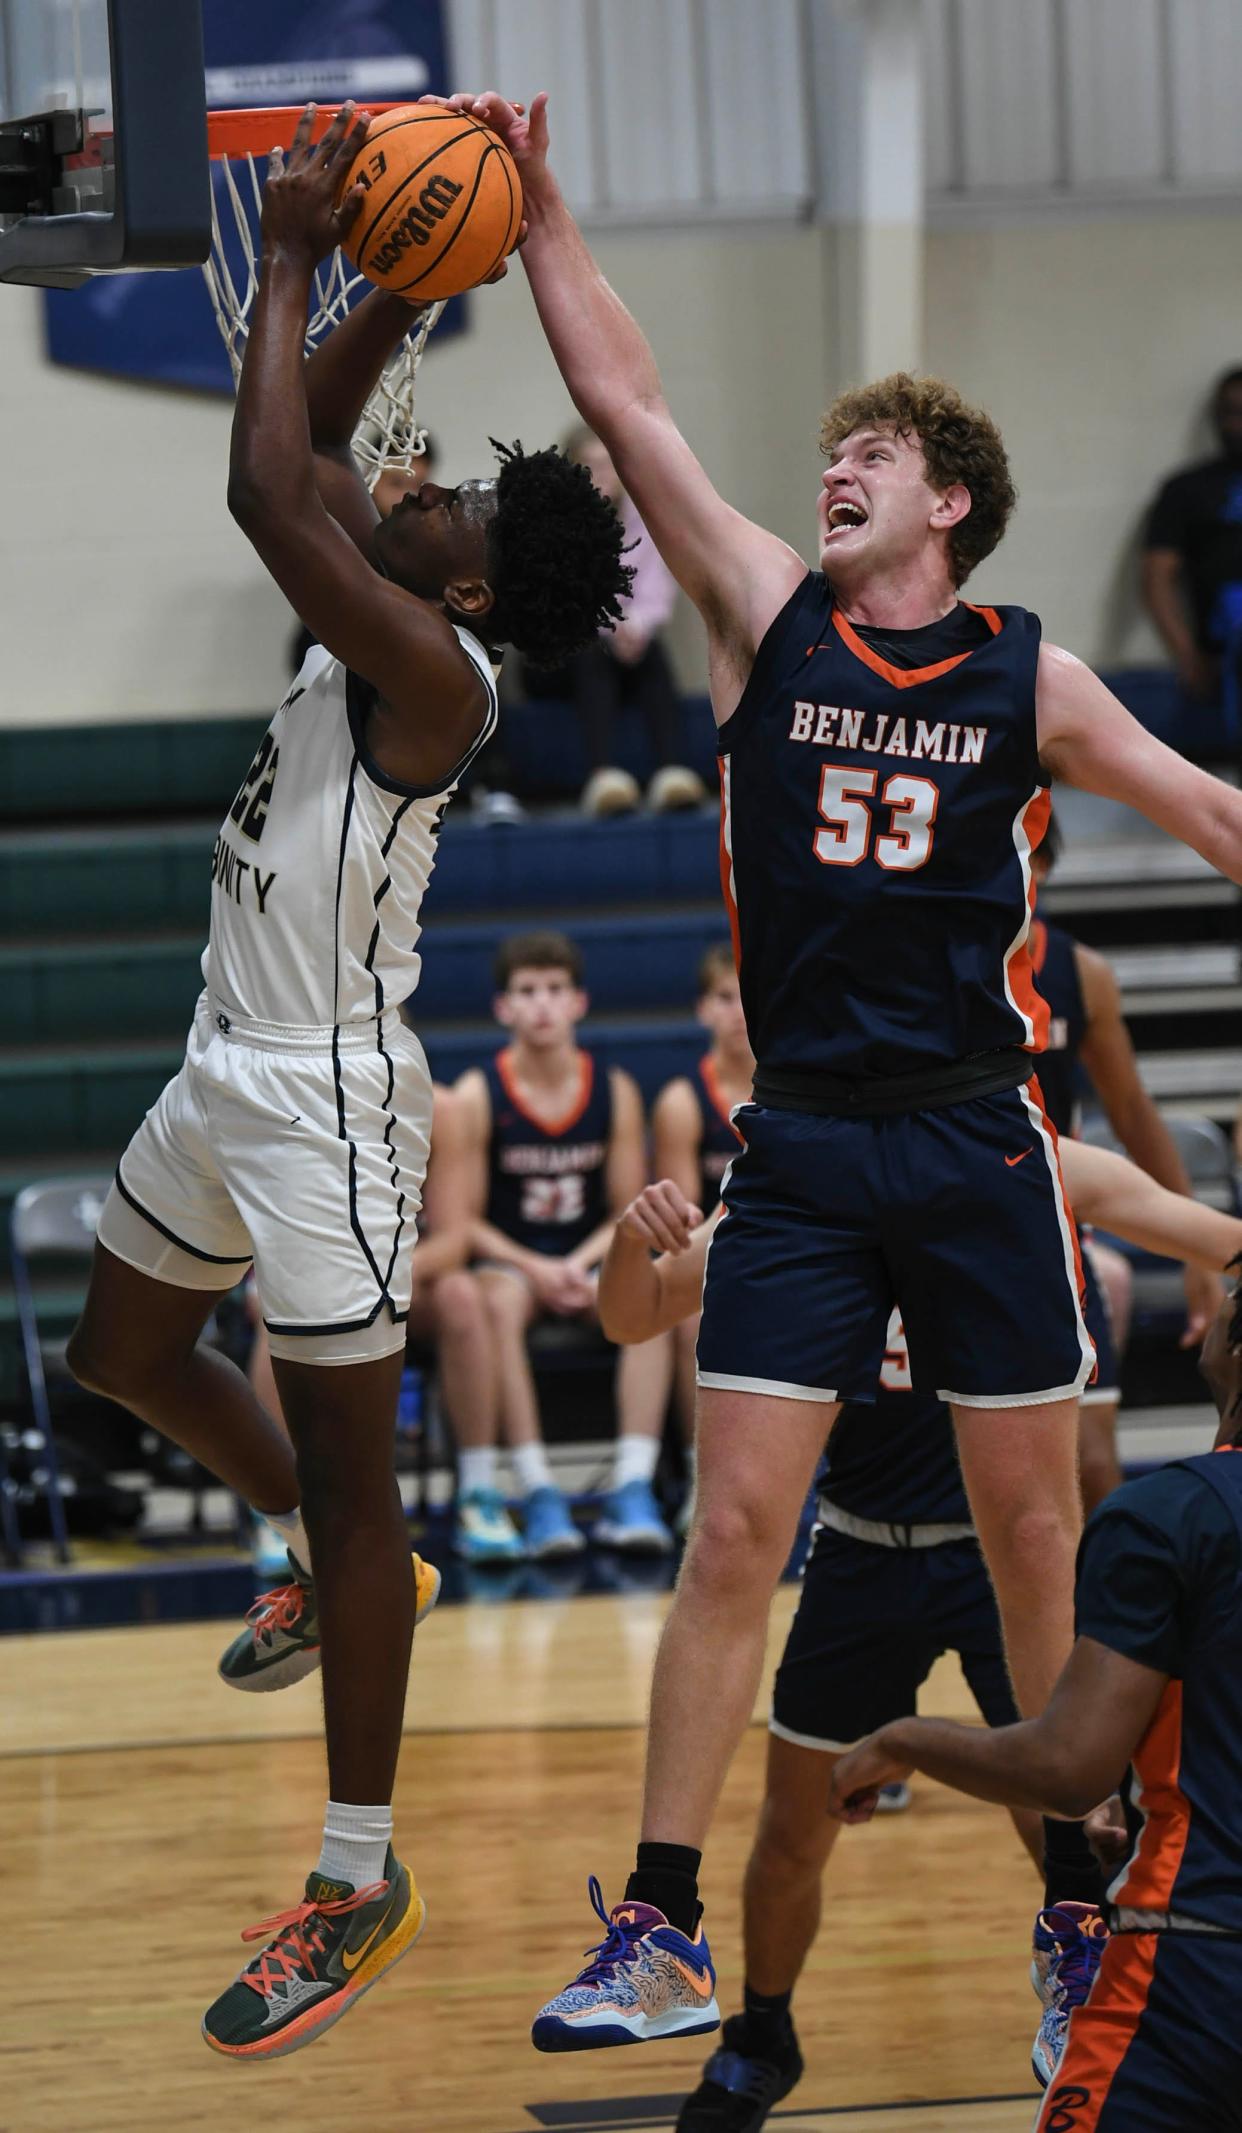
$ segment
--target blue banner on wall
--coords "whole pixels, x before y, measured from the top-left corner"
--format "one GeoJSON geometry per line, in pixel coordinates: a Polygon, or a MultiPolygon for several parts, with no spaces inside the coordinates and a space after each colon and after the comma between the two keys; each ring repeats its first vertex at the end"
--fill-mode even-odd
{"type": "MultiPolygon", "coordinates": [[[[360,102],[413,100],[428,91],[444,94],[448,81],[441,0],[257,0],[203,0],[208,106],[212,108],[339,102],[350,96],[360,102]]],[[[231,373],[202,274],[195,270],[98,277],[76,290],[46,292],[47,344],[52,360],[77,367],[200,389],[231,391],[231,373]]],[[[461,328],[464,305],[452,303],[436,328],[437,337],[461,328]]]]}

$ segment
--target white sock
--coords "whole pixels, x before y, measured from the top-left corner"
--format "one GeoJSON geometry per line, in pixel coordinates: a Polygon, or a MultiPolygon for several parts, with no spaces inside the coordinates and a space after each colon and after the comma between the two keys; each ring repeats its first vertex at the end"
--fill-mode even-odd
{"type": "Polygon", "coordinates": [[[496,1452],[493,1446],[459,1449],[457,1457],[459,1493],[464,1496],[475,1492],[494,1489],[496,1476],[496,1452]]]}
{"type": "Polygon", "coordinates": [[[541,1442],[536,1441],[521,1445],[513,1449],[510,1455],[520,1494],[527,1498],[538,1489],[552,1485],[552,1477],[545,1448],[541,1442]]]}
{"type": "Polygon", "coordinates": [[[295,1507],[292,1511],[284,1514],[268,1513],[259,1514],[282,1536],[289,1551],[295,1556],[300,1567],[309,1573],[311,1567],[309,1545],[299,1507],[295,1507]]]}
{"type": "Polygon", "coordinates": [[[657,1437],[623,1432],[618,1438],[615,1450],[613,1487],[618,1490],[634,1482],[641,1482],[650,1486],[654,1478],[661,1444],[657,1437]]]}
{"type": "Polygon", "coordinates": [[[391,1805],[356,1805],[328,1800],[326,1811],[322,1849],[317,1870],[325,1878],[347,1882],[356,1890],[383,1880],[387,1851],[392,1838],[393,1818],[391,1805]]]}

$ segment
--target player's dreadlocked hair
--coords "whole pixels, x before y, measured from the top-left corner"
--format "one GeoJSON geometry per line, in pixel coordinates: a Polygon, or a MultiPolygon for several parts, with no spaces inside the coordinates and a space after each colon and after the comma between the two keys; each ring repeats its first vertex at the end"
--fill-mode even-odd
{"type": "Polygon", "coordinates": [[[491,439],[501,462],[497,485],[497,510],[488,527],[488,573],[495,600],[487,620],[488,635],[514,647],[535,667],[556,667],[590,644],[600,630],[620,618],[620,598],[629,591],[634,573],[622,560],[624,533],[615,507],[597,490],[588,470],[551,447],[526,455],[519,442],[507,447],[491,439]]]}

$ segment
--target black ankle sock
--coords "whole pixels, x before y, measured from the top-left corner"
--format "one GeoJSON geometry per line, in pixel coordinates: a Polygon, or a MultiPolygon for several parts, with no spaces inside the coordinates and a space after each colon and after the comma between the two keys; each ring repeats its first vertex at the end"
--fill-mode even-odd
{"type": "Polygon", "coordinates": [[[1060,1820],[1044,1817],[1045,1907],[1068,1901],[1093,1904],[1103,1908],[1106,1900],[1106,1877],[1088,1843],[1082,1822],[1060,1820]]]}
{"type": "Polygon", "coordinates": [[[627,1899],[651,1905],[660,1910],[671,1925],[692,1938],[702,1911],[698,1901],[697,1877],[702,1853],[692,1848],[662,1843],[640,1843],[637,1849],[636,1866],[627,1883],[625,1894],[627,1899]]]}
{"type": "Polygon", "coordinates": [[[747,2041],[753,2044],[755,2056],[779,2058],[792,2037],[791,1991],[774,1995],[760,1995],[747,1983],[744,1989],[744,2011],[747,2041]]]}

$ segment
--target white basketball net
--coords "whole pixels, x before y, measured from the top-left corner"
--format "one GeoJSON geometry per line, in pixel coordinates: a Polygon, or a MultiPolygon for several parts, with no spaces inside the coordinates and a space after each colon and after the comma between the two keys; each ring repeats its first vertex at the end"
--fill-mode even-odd
{"type": "MultiPolygon", "coordinates": [[[[261,209],[262,185],[253,153],[231,159],[220,157],[214,161],[222,182],[212,185],[212,245],[203,272],[236,384],[240,375],[258,281],[258,251],[255,234],[261,209]],[[241,246],[241,270],[238,274],[224,238],[230,214],[241,246]]],[[[445,307],[441,301],[420,312],[411,310],[412,328],[372,391],[352,444],[370,488],[386,467],[408,470],[424,449],[426,433],[417,426],[414,412],[415,376],[429,335],[445,307]]],[[[305,351],[309,357],[324,335],[344,319],[359,291],[369,286],[338,249],[315,272],[305,351]]]]}

